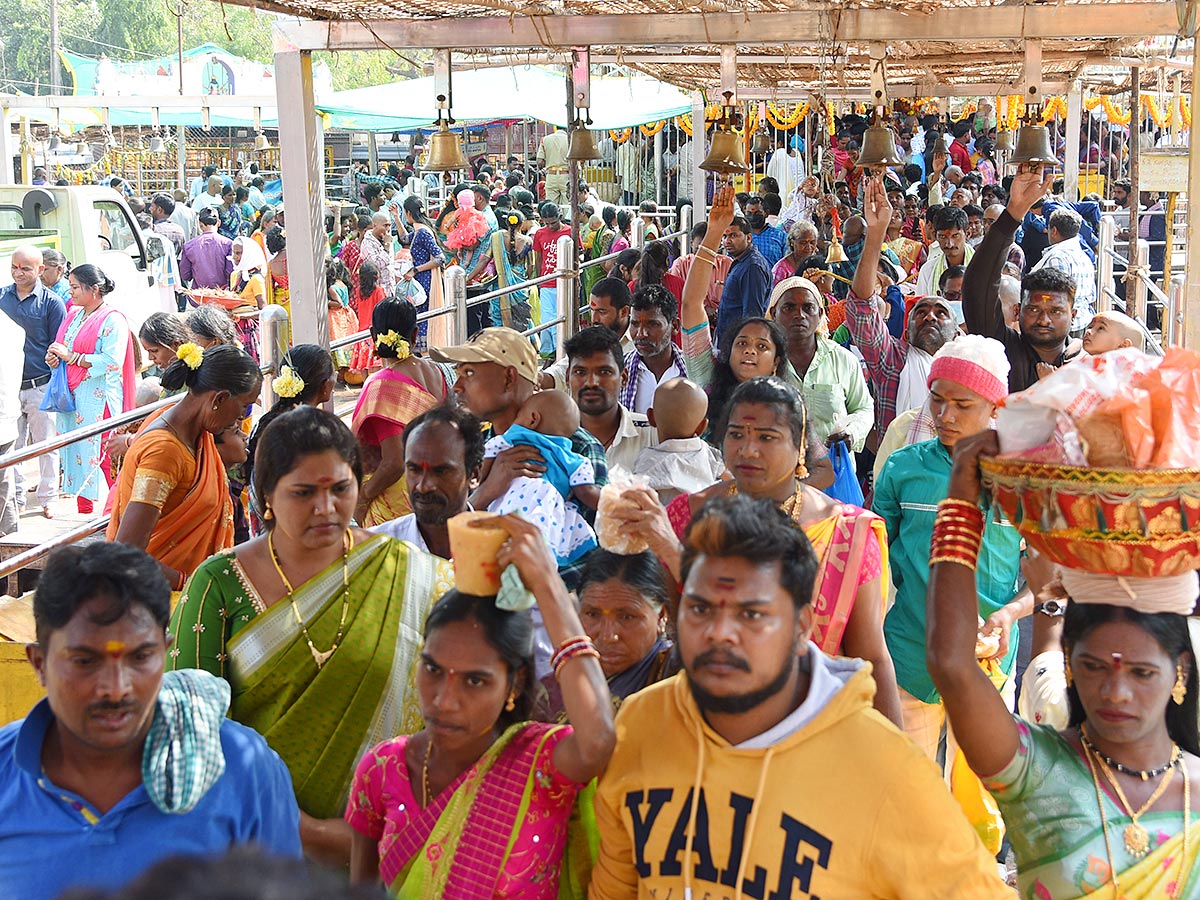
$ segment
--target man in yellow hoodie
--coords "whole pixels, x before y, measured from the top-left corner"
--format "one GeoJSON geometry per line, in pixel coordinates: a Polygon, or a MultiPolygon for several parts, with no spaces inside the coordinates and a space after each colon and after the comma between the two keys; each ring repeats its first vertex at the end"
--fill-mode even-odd
{"type": "Polygon", "coordinates": [[[805,534],[771,503],[738,496],[708,503],[689,529],[683,560],[683,589],[678,616],[678,645],[685,671],[627,699],[617,718],[618,746],[599,785],[596,807],[601,849],[590,887],[589,899],[742,900],[909,898],[924,900],[1011,900],[1013,895],[935,769],[916,746],[871,707],[874,687],[868,662],[827,657],[809,640],[814,614],[811,604],[817,561],[805,534]]]}

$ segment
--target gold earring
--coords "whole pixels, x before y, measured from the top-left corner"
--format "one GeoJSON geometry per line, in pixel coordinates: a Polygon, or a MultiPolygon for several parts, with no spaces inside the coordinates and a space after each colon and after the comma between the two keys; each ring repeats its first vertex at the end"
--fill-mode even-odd
{"type": "Polygon", "coordinates": [[[1187,694],[1186,676],[1182,664],[1177,664],[1177,678],[1171,692],[1172,701],[1177,705],[1182,705],[1187,694]]]}
{"type": "Polygon", "coordinates": [[[214,402],[212,406],[212,411],[215,411],[214,412],[218,409],[219,405],[217,402],[214,402]]]}
{"type": "Polygon", "coordinates": [[[796,478],[803,480],[809,476],[809,472],[805,464],[802,462],[797,465],[795,472],[796,478]]]}
{"type": "Polygon", "coordinates": [[[271,509],[268,505],[265,509],[262,518],[266,521],[271,521],[274,517],[273,511],[271,509]]]}
{"type": "Polygon", "coordinates": [[[505,709],[508,712],[512,712],[515,708],[515,697],[511,694],[506,702],[505,709]]]}
{"type": "Polygon", "coordinates": [[[1073,676],[1069,660],[1068,658],[1065,662],[1065,678],[1067,686],[1069,687],[1073,686],[1073,676]]]}

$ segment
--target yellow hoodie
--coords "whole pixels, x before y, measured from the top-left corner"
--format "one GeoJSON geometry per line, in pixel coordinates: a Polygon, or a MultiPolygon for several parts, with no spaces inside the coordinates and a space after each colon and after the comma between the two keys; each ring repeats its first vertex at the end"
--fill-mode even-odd
{"type": "Polygon", "coordinates": [[[596,806],[601,849],[590,887],[589,900],[689,900],[715,900],[912,898],[916,900],[1012,900],[1013,896],[932,763],[900,731],[871,708],[874,686],[869,666],[860,661],[823,657],[815,661],[837,680],[836,691],[806,724],[765,749],[736,749],[704,723],[683,673],[628,698],[617,715],[617,749],[599,785],[596,806]],[[702,785],[694,819],[690,801],[695,785],[702,785]]]}

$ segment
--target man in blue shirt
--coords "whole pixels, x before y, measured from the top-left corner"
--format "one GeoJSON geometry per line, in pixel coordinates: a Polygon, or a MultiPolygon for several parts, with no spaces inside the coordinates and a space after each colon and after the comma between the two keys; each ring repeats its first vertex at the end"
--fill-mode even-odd
{"type": "MultiPolygon", "coordinates": [[[[48,439],[56,434],[53,414],[39,410],[52,374],[45,358],[65,317],[66,308],[62,299],[40,281],[44,266],[41,248],[24,244],[13,251],[11,263],[12,284],[0,291],[0,309],[25,330],[24,361],[19,397],[21,410],[18,422],[17,448],[48,439]]],[[[59,472],[57,451],[39,456],[39,479],[36,496],[46,518],[52,518],[51,504],[58,494],[59,472]]],[[[25,491],[22,470],[19,466],[15,468],[15,487],[18,508],[25,505],[25,491]]]]}
{"type": "Polygon", "coordinates": [[[773,268],[778,261],[790,251],[786,234],[782,229],[768,224],[766,211],[761,198],[754,195],[746,202],[744,212],[752,233],[752,242],[765,259],[769,270],[773,268]]]}
{"type": "Polygon", "coordinates": [[[717,315],[717,346],[722,346],[721,341],[726,331],[745,318],[765,315],[772,286],[772,274],[766,260],[754,245],[751,228],[745,218],[735,217],[723,236],[724,250],[733,260],[722,293],[717,315]]]}
{"type": "Polygon", "coordinates": [[[226,718],[230,695],[228,683],[198,669],[164,674],[170,589],[156,561],[142,550],[113,542],[65,547],[50,556],[33,602],[37,641],[26,653],[48,695],[25,718],[0,730],[0,895],[28,900],[50,900],[71,887],[119,888],[164,856],[218,855],[237,845],[253,843],[276,855],[300,856],[299,812],[287,768],[259,734],[226,718]]]}

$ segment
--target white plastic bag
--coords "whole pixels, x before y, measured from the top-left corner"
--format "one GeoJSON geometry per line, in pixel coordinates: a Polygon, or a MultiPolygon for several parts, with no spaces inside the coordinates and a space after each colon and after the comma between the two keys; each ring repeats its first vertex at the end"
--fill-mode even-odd
{"type": "Polygon", "coordinates": [[[624,491],[630,488],[649,488],[648,480],[643,476],[634,475],[619,467],[609,469],[609,481],[601,490],[595,523],[595,530],[601,548],[620,555],[632,555],[643,552],[648,549],[648,544],[640,537],[623,530],[619,522],[610,517],[625,502],[623,497],[624,491]]]}

